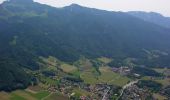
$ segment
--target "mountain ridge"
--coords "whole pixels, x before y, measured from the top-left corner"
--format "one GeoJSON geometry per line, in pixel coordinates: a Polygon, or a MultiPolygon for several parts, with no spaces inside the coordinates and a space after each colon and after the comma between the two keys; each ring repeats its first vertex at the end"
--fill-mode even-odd
{"type": "Polygon", "coordinates": [[[163,27],[170,28],[170,17],[166,17],[162,15],[159,13],[153,12],[149,12],[135,11],[129,11],[131,12],[126,12],[129,14],[133,16],[141,19],[145,21],[153,23],[159,25],[163,27]]]}
{"type": "MultiPolygon", "coordinates": [[[[20,82],[17,77],[10,77],[11,80],[1,78],[4,75],[0,75],[0,79],[5,82],[4,84],[0,84],[0,89],[3,90],[7,88],[10,90],[18,88],[22,88],[27,86],[30,79],[22,69],[25,68],[31,70],[37,70],[41,67],[38,62],[40,61],[39,57],[42,56],[44,57],[53,56],[57,58],[62,61],[72,63],[78,60],[82,56],[92,59],[94,59],[102,56],[111,58],[116,59],[135,58],[137,62],[133,62],[136,64],[143,65],[151,67],[156,66],[170,66],[170,63],[168,62],[169,56],[166,56],[159,53],[158,58],[153,57],[149,60],[148,54],[143,51],[144,48],[150,52],[152,52],[156,50],[170,54],[170,39],[169,41],[170,33],[169,35],[170,29],[159,26],[142,20],[125,13],[121,12],[108,12],[106,11],[83,7],[79,8],[79,6],[74,8],[74,10],[69,10],[74,7],[71,6],[63,8],[56,8],[41,4],[33,2],[29,3],[29,4],[21,0],[15,0],[18,2],[22,1],[23,3],[10,2],[13,0],[11,0],[0,5],[3,9],[0,9],[0,28],[0,38],[0,52],[1,56],[0,58],[0,62],[9,61],[10,63],[5,63],[6,68],[7,76],[9,76],[14,72],[20,76],[26,77],[27,76],[29,80],[24,80],[20,82]],[[18,66],[22,70],[10,68],[11,64],[12,62],[12,66],[18,66]],[[11,83],[12,81],[16,81],[16,83],[11,85],[6,83],[11,83]],[[19,86],[15,88],[16,84],[23,84],[19,86]],[[161,57],[165,60],[160,60],[161,57]]],[[[0,66],[0,71],[3,71],[3,66],[0,66]]]]}

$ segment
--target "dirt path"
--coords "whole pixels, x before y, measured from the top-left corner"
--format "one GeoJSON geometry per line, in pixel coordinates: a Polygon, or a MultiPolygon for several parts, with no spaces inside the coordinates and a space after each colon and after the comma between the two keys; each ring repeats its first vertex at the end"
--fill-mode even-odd
{"type": "Polygon", "coordinates": [[[49,95],[41,99],[42,100],[44,100],[51,96],[53,94],[52,91],[49,95]]]}

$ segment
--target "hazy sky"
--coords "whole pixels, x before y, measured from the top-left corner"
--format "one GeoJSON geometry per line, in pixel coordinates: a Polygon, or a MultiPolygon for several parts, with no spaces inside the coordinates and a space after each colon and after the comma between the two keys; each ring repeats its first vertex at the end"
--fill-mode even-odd
{"type": "MultiPolygon", "coordinates": [[[[73,3],[74,3],[88,7],[96,8],[101,9],[112,11],[145,11],[149,12],[151,11],[158,12],[166,16],[170,16],[170,0],[34,0],[34,1],[46,4],[57,7],[61,7],[69,5],[73,3]]],[[[0,2],[4,1],[5,0],[0,0],[0,2]]]]}

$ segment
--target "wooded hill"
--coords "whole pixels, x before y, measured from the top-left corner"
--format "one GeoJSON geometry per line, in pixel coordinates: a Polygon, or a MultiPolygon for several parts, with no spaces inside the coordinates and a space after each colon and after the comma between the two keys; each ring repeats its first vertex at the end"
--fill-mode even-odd
{"type": "Polygon", "coordinates": [[[28,75],[20,68],[27,68],[33,70],[37,70],[39,67],[38,63],[40,55],[46,57],[50,55],[55,57],[62,61],[71,62],[78,60],[80,56],[84,56],[88,58],[94,58],[103,56],[112,58],[117,59],[123,59],[128,57],[137,59],[134,63],[141,65],[145,65],[164,66],[170,66],[169,58],[170,48],[169,41],[170,33],[170,29],[153,24],[142,20],[125,13],[121,12],[111,12],[89,8],[79,6],[75,4],[62,8],[56,8],[41,4],[33,2],[32,0],[9,0],[11,1],[6,1],[0,5],[0,63],[4,63],[0,65],[0,84],[1,89],[7,86],[9,90],[14,89],[18,87],[24,87],[27,85],[29,78],[25,80],[28,75]],[[157,50],[156,57],[152,56],[150,60],[148,57],[148,51],[146,54],[146,50],[149,51],[157,50]],[[12,75],[14,77],[5,78],[3,77],[12,75]],[[17,81],[22,79],[24,81],[17,81]]]}

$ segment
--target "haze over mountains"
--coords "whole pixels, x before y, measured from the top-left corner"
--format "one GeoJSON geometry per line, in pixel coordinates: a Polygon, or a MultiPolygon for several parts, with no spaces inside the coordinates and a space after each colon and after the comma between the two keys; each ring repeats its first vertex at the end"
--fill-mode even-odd
{"type": "Polygon", "coordinates": [[[147,19],[145,16],[135,17],[139,15],[131,13],[115,12],[111,12],[88,8],[79,6],[75,4],[62,8],[56,8],[36,3],[31,0],[9,0],[11,1],[6,1],[0,5],[0,56],[0,90],[10,90],[18,88],[22,88],[26,87],[29,83],[30,79],[26,74],[22,68],[27,68],[33,70],[39,69],[38,61],[40,56],[46,57],[49,56],[53,56],[57,58],[62,61],[73,62],[77,60],[82,56],[89,58],[95,58],[103,56],[118,59],[133,58],[137,59],[137,64],[149,66],[149,68],[152,63],[151,67],[156,66],[165,66],[170,67],[170,63],[168,62],[170,51],[170,39],[169,41],[170,34],[170,30],[168,21],[163,21],[168,19],[161,16],[162,21],[158,22],[154,20],[147,19]],[[153,53],[159,56],[157,57],[153,57],[148,62],[148,53],[153,53]],[[4,79],[4,75],[7,76],[4,79]]]}
{"type": "Polygon", "coordinates": [[[158,13],[152,12],[149,13],[137,11],[132,11],[127,13],[129,13],[129,14],[136,17],[144,20],[149,22],[154,23],[161,26],[165,27],[170,28],[170,17],[165,17],[158,13]]]}

